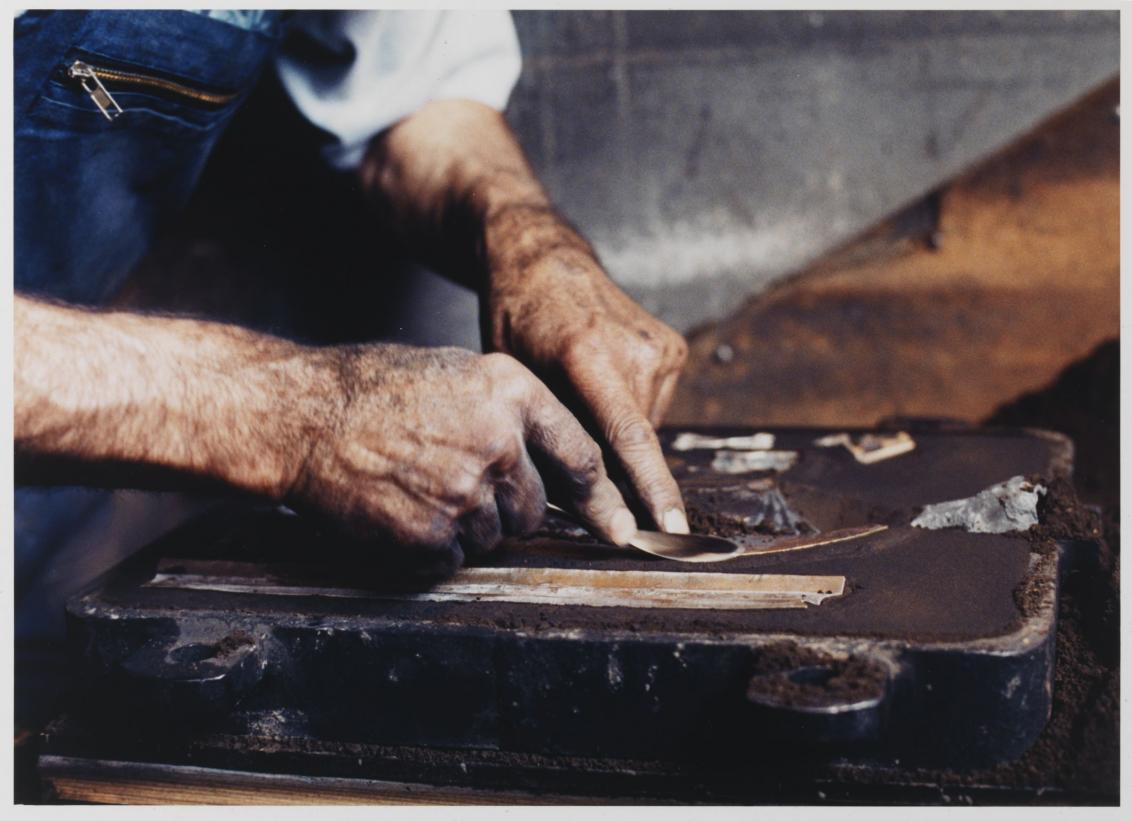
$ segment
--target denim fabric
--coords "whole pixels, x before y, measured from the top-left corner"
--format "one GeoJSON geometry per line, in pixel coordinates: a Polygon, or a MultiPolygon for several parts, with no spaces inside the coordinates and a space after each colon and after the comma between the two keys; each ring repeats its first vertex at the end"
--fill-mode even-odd
{"type": "Polygon", "coordinates": [[[186,12],[146,11],[63,11],[23,14],[15,20],[14,169],[15,285],[18,290],[51,296],[75,303],[96,304],[110,297],[148,247],[156,231],[179,213],[192,191],[213,146],[274,51],[279,26],[247,30],[207,16],[186,12]],[[194,88],[237,95],[230,103],[214,106],[147,89],[107,86],[125,112],[113,122],[106,119],[77,81],[67,78],[65,68],[77,59],[99,67],[163,78],[194,88]]]}
{"type": "MultiPolygon", "coordinates": [[[[15,285],[18,290],[82,304],[99,304],[112,296],[164,223],[175,218],[191,194],[212,147],[276,49],[279,15],[252,30],[190,12],[140,11],[26,12],[14,20],[15,285]],[[169,79],[194,88],[237,94],[235,100],[217,108],[161,92],[107,86],[125,113],[109,122],[78,83],[66,77],[64,68],[74,61],[169,79]]],[[[119,558],[137,527],[109,526],[120,519],[124,495],[77,488],[16,489],[16,631],[19,639],[60,635],[63,597],[103,568],[119,558]]]]}
{"type": "Polygon", "coordinates": [[[278,13],[262,9],[250,10],[226,9],[216,9],[200,10],[192,9],[193,12],[245,29],[269,33],[273,32],[278,18],[278,13]]]}

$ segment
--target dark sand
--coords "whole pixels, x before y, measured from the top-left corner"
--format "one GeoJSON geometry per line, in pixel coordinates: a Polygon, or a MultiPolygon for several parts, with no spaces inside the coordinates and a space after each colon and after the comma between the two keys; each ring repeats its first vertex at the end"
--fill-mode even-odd
{"type": "MultiPolygon", "coordinates": [[[[969,495],[1019,473],[1049,475],[1057,444],[1030,435],[917,435],[917,451],[875,465],[861,465],[843,448],[813,448],[814,430],[781,432],[778,446],[802,450],[798,465],[783,477],[720,477],[689,469],[710,461],[712,451],[681,452],[678,478],[687,490],[709,488],[707,494],[687,493],[694,521],[702,526],[753,503],[734,492],[737,485],[782,489],[776,500],[789,505],[804,533],[881,521],[894,525],[888,532],[813,549],[696,566],[667,562],[633,551],[602,546],[587,536],[570,536],[552,522],[534,538],[507,542],[493,553],[476,561],[479,565],[718,573],[766,573],[846,576],[846,594],[804,609],[751,611],[662,610],[493,603],[424,603],[368,599],[240,598],[241,605],[264,611],[313,612],[417,623],[426,622],[534,632],[574,629],[636,633],[722,635],[754,632],[928,640],[963,640],[1003,635],[1017,628],[1021,616],[1015,591],[1024,588],[1029,570],[1030,544],[1024,539],[956,531],[929,531],[903,526],[923,504],[969,495]]],[[[373,554],[337,544],[296,517],[258,515],[208,533],[186,534],[163,550],[165,556],[204,555],[235,561],[260,561],[289,566],[288,574],[299,584],[380,588],[386,575],[368,559],[373,554]]],[[[723,531],[759,532],[759,526],[743,528],[738,514],[723,531]]],[[[203,601],[206,594],[183,594],[179,599],[203,601]]]]}
{"type": "Polygon", "coordinates": [[[852,703],[877,697],[889,678],[888,672],[878,664],[861,657],[852,657],[845,659],[831,659],[810,649],[791,643],[763,647],[752,669],[753,678],[748,693],[755,701],[768,700],[772,703],[796,706],[825,706],[831,703],[852,703]],[[807,672],[809,676],[797,676],[798,669],[807,672]]]}

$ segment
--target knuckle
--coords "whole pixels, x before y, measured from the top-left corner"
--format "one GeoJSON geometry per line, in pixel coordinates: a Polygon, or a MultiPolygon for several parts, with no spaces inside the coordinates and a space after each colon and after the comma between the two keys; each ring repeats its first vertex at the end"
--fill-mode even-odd
{"type": "Polygon", "coordinates": [[[450,346],[442,346],[431,349],[432,353],[441,360],[449,360],[462,363],[475,359],[477,354],[466,348],[448,345],[450,346]]]}
{"type": "Polygon", "coordinates": [[[603,473],[603,464],[600,450],[596,444],[591,441],[587,441],[578,448],[577,461],[573,471],[576,480],[585,487],[589,487],[595,484],[601,477],[603,473]]]}
{"type": "Polygon", "coordinates": [[[516,524],[518,535],[526,536],[538,530],[544,518],[546,509],[545,499],[530,499],[519,509],[516,524]]]}
{"type": "Polygon", "coordinates": [[[475,514],[466,518],[462,524],[458,538],[466,551],[473,555],[493,550],[502,540],[502,534],[498,521],[492,521],[485,511],[479,511],[475,514]]]}
{"type": "Polygon", "coordinates": [[[643,371],[648,372],[652,372],[660,368],[665,361],[666,357],[663,348],[652,344],[637,345],[634,357],[638,368],[643,371]]]}
{"type": "Polygon", "coordinates": [[[447,544],[439,546],[437,550],[431,552],[427,559],[420,562],[418,566],[414,568],[412,575],[423,580],[437,580],[450,577],[456,573],[464,563],[464,554],[458,543],[454,539],[447,544]]]}
{"type": "Polygon", "coordinates": [[[600,339],[595,338],[595,334],[588,331],[578,331],[568,335],[563,342],[561,360],[562,364],[569,370],[590,363],[601,355],[603,347],[600,339]]]}
{"type": "Polygon", "coordinates": [[[671,346],[672,353],[671,358],[674,365],[677,369],[682,368],[686,362],[689,354],[689,347],[687,341],[683,336],[673,332],[671,346]]]}
{"type": "Polygon", "coordinates": [[[455,518],[449,515],[438,513],[411,524],[409,531],[409,538],[412,543],[431,548],[438,548],[450,544],[456,536],[457,526],[455,518]]]}
{"type": "Polygon", "coordinates": [[[654,442],[655,436],[649,423],[643,416],[625,413],[614,419],[609,426],[608,439],[613,446],[618,449],[636,450],[648,447],[654,442]]]}
{"type": "Polygon", "coordinates": [[[512,473],[518,466],[521,460],[521,454],[518,438],[513,431],[508,430],[497,433],[489,442],[485,449],[485,457],[490,471],[497,475],[506,475],[512,473]]]}
{"type": "Polygon", "coordinates": [[[503,380],[514,378],[517,372],[523,369],[519,362],[513,357],[508,354],[497,352],[482,355],[480,362],[481,366],[489,376],[503,380]]]}
{"type": "Polygon", "coordinates": [[[523,400],[531,394],[535,378],[533,374],[515,358],[507,354],[495,352],[483,355],[481,359],[481,366],[488,382],[490,394],[498,400],[510,403],[523,400]]]}
{"type": "Polygon", "coordinates": [[[546,493],[541,478],[531,465],[529,471],[521,469],[501,482],[496,489],[496,500],[504,529],[510,534],[526,535],[536,530],[541,523],[546,509],[546,493]]]}
{"type": "Polygon", "coordinates": [[[460,510],[466,510],[478,503],[483,480],[472,471],[457,471],[449,480],[449,493],[460,510]]]}

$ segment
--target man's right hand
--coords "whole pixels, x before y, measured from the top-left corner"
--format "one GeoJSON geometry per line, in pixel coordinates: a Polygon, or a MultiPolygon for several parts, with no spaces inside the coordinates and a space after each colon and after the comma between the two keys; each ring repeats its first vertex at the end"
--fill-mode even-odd
{"type": "Polygon", "coordinates": [[[576,511],[600,536],[622,545],[635,534],[634,519],[604,469],[600,449],[571,414],[532,373],[509,355],[385,345],[314,348],[220,323],[118,312],[86,311],[17,296],[15,300],[15,442],[18,481],[172,488],[184,477],[223,483],[326,516],[354,540],[387,551],[396,563],[437,570],[454,569],[466,554],[492,549],[504,536],[529,532],[541,522],[547,495],[576,511]]]}
{"type": "Polygon", "coordinates": [[[556,499],[573,507],[602,537],[621,545],[635,534],[634,519],[604,469],[599,447],[543,383],[514,358],[503,354],[478,355],[457,348],[419,349],[390,344],[319,350],[317,357],[331,357],[340,376],[340,391],[327,397],[326,424],[317,434],[307,457],[299,464],[286,501],[330,516],[354,541],[378,541],[416,550],[420,559],[446,570],[458,567],[464,555],[490,551],[504,536],[526,534],[537,528],[546,509],[545,479],[556,499]]]}

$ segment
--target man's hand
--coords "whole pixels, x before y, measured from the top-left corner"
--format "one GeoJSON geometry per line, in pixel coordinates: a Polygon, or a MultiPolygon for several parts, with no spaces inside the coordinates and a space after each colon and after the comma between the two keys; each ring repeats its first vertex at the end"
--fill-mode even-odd
{"type": "Polygon", "coordinates": [[[593,531],[621,545],[634,535],[633,517],[604,471],[599,448],[577,421],[524,366],[504,354],[479,355],[456,349],[419,349],[389,345],[313,348],[217,323],[65,308],[16,296],[15,441],[19,478],[49,479],[36,463],[64,461],[69,472],[59,480],[153,487],[154,470],[161,471],[162,487],[177,486],[168,476],[218,481],[325,515],[355,540],[404,554],[403,547],[436,568],[454,570],[465,553],[492,549],[503,536],[529,532],[541,522],[545,507],[544,479],[584,517],[593,531]]]}
{"type": "Polygon", "coordinates": [[[394,544],[429,551],[443,570],[458,567],[464,555],[490,551],[504,536],[526,534],[538,528],[545,512],[546,492],[536,464],[563,499],[568,499],[595,531],[616,544],[625,544],[635,531],[634,520],[606,475],[598,446],[542,383],[513,358],[502,354],[478,355],[456,348],[421,349],[398,346],[364,346],[329,351],[341,375],[344,402],[299,468],[287,499],[330,516],[359,542],[387,535],[394,544]]]}
{"type": "Polygon", "coordinates": [[[589,245],[554,210],[502,116],[488,107],[467,101],[447,100],[432,103],[398,124],[373,143],[361,170],[361,180],[381,210],[380,219],[431,265],[481,291],[485,347],[513,354],[546,380],[583,417],[589,417],[621,463],[648,511],[662,530],[688,532],[680,492],[665,463],[653,427],[659,424],[670,402],[687,350],[682,338],[636,305],[607,278],[589,245]]]}
{"type": "MultiPolygon", "coordinates": [[[[531,262],[503,250],[488,290],[488,330],[492,349],[508,352],[527,363],[573,401],[572,405],[590,417],[620,462],[654,520],[667,532],[689,532],[679,490],[665,463],[654,428],[659,425],[671,401],[688,349],[682,337],[635,304],[608,279],[587,247],[560,247],[531,262]]],[[[531,215],[497,219],[496,232],[521,234],[531,215]]]]}

